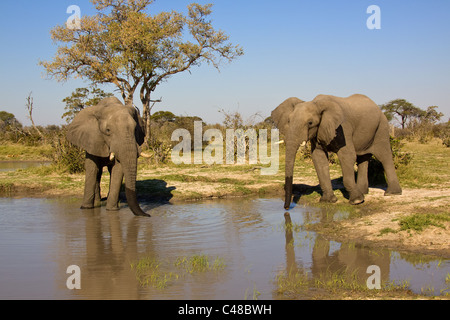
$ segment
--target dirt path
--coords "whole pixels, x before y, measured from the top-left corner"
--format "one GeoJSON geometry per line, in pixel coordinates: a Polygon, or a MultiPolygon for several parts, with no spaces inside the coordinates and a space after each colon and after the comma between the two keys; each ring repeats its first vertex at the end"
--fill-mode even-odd
{"type": "Polygon", "coordinates": [[[450,197],[450,189],[404,189],[401,196],[384,197],[384,190],[372,188],[366,198],[366,203],[361,206],[362,217],[339,222],[337,236],[343,239],[383,246],[396,249],[437,255],[443,257],[450,258],[450,223],[449,219],[450,197]],[[406,218],[421,215],[440,215],[446,216],[447,220],[438,222],[438,226],[423,226],[423,230],[417,231],[413,229],[401,230],[401,221],[406,218]]]}

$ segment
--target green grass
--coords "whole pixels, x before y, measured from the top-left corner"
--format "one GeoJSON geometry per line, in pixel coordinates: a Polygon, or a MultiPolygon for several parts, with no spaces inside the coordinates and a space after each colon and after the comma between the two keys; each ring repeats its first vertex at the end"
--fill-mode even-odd
{"type": "Polygon", "coordinates": [[[168,261],[164,262],[153,257],[146,257],[142,258],[137,261],[130,264],[131,269],[135,272],[136,278],[139,283],[142,287],[152,287],[156,289],[163,290],[179,279],[188,275],[199,274],[209,272],[219,272],[225,269],[226,265],[223,259],[219,257],[213,259],[207,255],[202,254],[198,255],[177,257],[173,262],[168,261]],[[176,268],[170,272],[169,270],[176,268]]]}
{"type": "Polygon", "coordinates": [[[448,185],[450,178],[450,167],[448,164],[450,157],[450,148],[444,146],[438,141],[432,141],[426,144],[422,144],[418,142],[410,142],[406,141],[404,147],[404,152],[409,152],[413,154],[413,160],[406,166],[402,166],[396,170],[401,183],[404,187],[417,188],[432,188],[437,186],[448,185]]]}
{"type": "MultiPolygon", "coordinates": [[[[174,200],[194,200],[213,197],[240,196],[248,196],[252,195],[267,196],[282,195],[284,182],[284,145],[280,145],[279,169],[276,175],[262,176],[259,169],[262,165],[184,165],[176,165],[172,163],[156,165],[147,164],[146,159],[140,158],[138,174],[138,193],[148,195],[162,193],[174,200]],[[205,187],[199,190],[198,183],[205,187]],[[167,190],[170,186],[174,190],[167,190]],[[166,185],[162,186],[165,181],[166,185]]],[[[450,177],[449,165],[445,165],[450,157],[450,149],[436,143],[422,144],[415,142],[405,142],[404,151],[414,153],[413,161],[406,166],[400,167],[397,171],[401,185],[406,188],[435,188],[449,185],[450,177]]],[[[81,195],[83,191],[84,174],[71,174],[72,182],[64,178],[70,175],[54,166],[49,166],[44,168],[37,168],[21,170],[11,173],[0,173],[0,179],[1,183],[0,192],[18,192],[26,190],[31,184],[35,190],[43,190],[54,189],[56,194],[61,191],[81,195]]],[[[326,204],[318,203],[320,196],[319,189],[315,186],[318,182],[312,161],[308,159],[303,159],[299,152],[295,166],[295,183],[305,183],[306,192],[301,195],[300,204],[313,204],[326,210],[328,205],[330,210],[339,207],[339,210],[351,212],[350,218],[359,216],[361,209],[348,205],[348,201],[344,196],[345,191],[334,190],[339,202],[335,204],[326,204]]],[[[50,146],[32,147],[14,144],[0,145],[0,158],[36,160],[42,158],[51,147],[50,146]]],[[[339,182],[342,177],[342,173],[338,164],[330,164],[331,179],[339,182]]],[[[109,176],[106,172],[102,180],[102,189],[107,190],[109,182],[109,176]]]]}
{"type": "Polygon", "coordinates": [[[413,230],[418,232],[422,231],[428,227],[433,226],[445,229],[443,222],[450,222],[450,213],[446,213],[430,214],[414,214],[400,219],[399,223],[401,231],[405,230],[410,231],[408,230],[413,230]]]}
{"type": "Polygon", "coordinates": [[[386,228],[382,228],[384,229],[380,230],[379,236],[380,236],[391,233],[397,233],[398,231],[388,227],[386,228]]]}
{"type": "Polygon", "coordinates": [[[3,143],[0,146],[0,160],[14,161],[17,160],[51,160],[52,149],[51,145],[31,146],[21,145],[23,144],[3,143]]]}
{"type": "Polygon", "coordinates": [[[196,273],[197,272],[201,273],[209,271],[220,271],[224,269],[225,265],[223,259],[217,257],[212,262],[210,257],[206,255],[195,255],[190,257],[181,257],[177,258],[174,264],[177,268],[180,268],[190,274],[196,273]]]}
{"type": "Polygon", "coordinates": [[[171,272],[162,271],[165,267],[161,268],[162,263],[158,260],[150,257],[146,257],[141,259],[135,263],[131,263],[131,269],[135,271],[136,277],[139,283],[143,287],[152,287],[160,290],[165,289],[173,281],[178,279],[179,275],[175,273],[171,272]]]}
{"type": "Polygon", "coordinates": [[[397,233],[401,231],[405,231],[409,232],[413,231],[420,232],[424,231],[427,228],[432,226],[444,229],[446,229],[446,225],[443,223],[450,222],[450,212],[438,212],[436,213],[417,213],[398,219],[391,220],[394,221],[398,221],[399,229],[396,230],[389,227],[381,229],[378,236],[382,236],[391,233],[397,233]]]}
{"type": "Polygon", "coordinates": [[[277,274],[275,281],[276,285],[275,292],[280,295],[288,297],[305,296],[305,295],[316,294],[319,292],[323,295],[335,295],[342,297],[345,292],[356,294],[361,297],[369,297],[379,293],[387,294],[397,292],[407,292],[410,284],[406,281],[400,283],[390,282],[382,282],[380,290],[372,290],[367,287],[366,279],[360,279],[357,274],[357,270],[349,273],[347,269],[345,272],[333,272],[328,270],[314,277],[303,270],[297,270],[294,272],[277,274]]]}

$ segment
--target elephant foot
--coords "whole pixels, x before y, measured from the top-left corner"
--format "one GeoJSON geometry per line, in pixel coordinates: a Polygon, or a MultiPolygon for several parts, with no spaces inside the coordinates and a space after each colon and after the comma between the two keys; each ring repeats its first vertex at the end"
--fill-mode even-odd
{"type": "Polygon", "coordinates": [[[358,205],[364,203],[365,199],[364,201],[364,195],[360,195],[362,196],[353,197],[355,198],[352,197],[350,198],[349,203],[352,205],[358,205]]]}
{"type": "Polygon", "coordinates": [[[82,205],[80,208],[80,209],[85,210],[97,208],[101,207],[101,204],[96,204],[98,205],[82,205]]]}
{"type": "Polygon", "coordinates": [[[106,209],[108,211],[119,211],[120,208],[117,206],[110,206],[112,207],[107,206],[106,209]]]}
{"type": "Polygon", "coordinates": [[[393,189],[388,188],[385,193],[384,196],[391,196],[398,195],[402,195],[402,189],[400,188],[396,189],[392,188],[393,189]]]}
{"type": "Polygon", "coordinates": [[[337,197],[332,193],[330,194],[326,194],[322,195],[321,199],[320,197],[320,202],[331,203],[336,203],[337,201],[337,197]]]}
{"type": "Polygon", "coordinates": [[[148,214],[142,211],[143,212],[138,213],[134,213],[135,216],[140,217],[150,217],[152,216],[148,214]]]}

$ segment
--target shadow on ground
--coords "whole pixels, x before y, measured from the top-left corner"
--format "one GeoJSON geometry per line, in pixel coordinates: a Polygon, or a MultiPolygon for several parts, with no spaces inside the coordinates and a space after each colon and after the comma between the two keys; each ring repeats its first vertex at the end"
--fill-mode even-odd
{"type": "MultiPolygon", "coordinates": [[[[177,189],[175,186],[167,186],[167,182],[163,180],[153,179],[144,180],[136,181],[136,186],[138,202],[142,206],[144,210],[150,210],[159,206],[164,205],[170,204],[170,201],[173,197],[172,191],[177,189]]],[[[120,197],[121,201],[127,202],[125,192],[121,192],[120,197]]]]}
{"type": "MultiPolygon", "coordinates": [[[[298,203],[302,196],[310,195],[316,192],[321,197],[323,194],[319,184],[315,185],[299,184],[293,184],[293,202],[298,203]]],[[[343,182],[343,178],[339,177],[331,180],[333,191],[340,191],[345,199],[349,200],[349,194],[345,188],[343,182]]],[[[387,186],[385,179],[383,174],[383,176],[369,177],[369,188],[375,188],[379,189],[386,190],[387,186]]]]}

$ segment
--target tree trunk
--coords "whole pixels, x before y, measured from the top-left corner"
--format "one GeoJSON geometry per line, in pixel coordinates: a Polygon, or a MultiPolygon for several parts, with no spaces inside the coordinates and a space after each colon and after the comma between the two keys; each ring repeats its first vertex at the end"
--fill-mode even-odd
{"type": "Polygon", "coordinates": [[[144,141],[144,145],[148,146],[148,142],[151,136],[151,125],[150,100],[146,101],[143,101],[143,118],[145,125],[145,129],[146,135],[144,141]]]}

